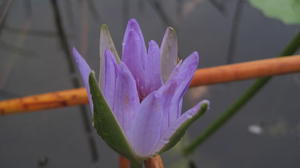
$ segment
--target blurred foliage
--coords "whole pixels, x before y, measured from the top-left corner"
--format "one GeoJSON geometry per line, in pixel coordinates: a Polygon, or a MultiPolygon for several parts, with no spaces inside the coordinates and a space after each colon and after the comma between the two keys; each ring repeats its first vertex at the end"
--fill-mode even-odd
{"type": "MultiPolygon", "coordinates": [[[[259,78],[236,100],[236,101],[227,108],[225,112],[221,114],[219,118],[212,122],[212,124],[208,126],[208,128],[186,147],[183,151],[184,155],[188,155],[192,154],[195,150],[195,149],[201,145],[211,136],[215,133],[234,116],[263,88],[272,78],[272,76],[267,77],[259,78]]],[[[278,57],[282,57],[289,56],[295,54],[295,52],[297,52],[300,47],[300,31],[299,31],[279,55],[278,57]]]]}
{"type": "Polygon", "coordinates": [[[300,0],[250,0],[250,4],[256,8],[257,8],[263,12],[266,16],[271,18],[278,19],[286,24],[300,24],[300,0]]]}
{"type": "Polygon", "coordinates": [[[172,151],[167,153],[169,158],[171,158],[171,162],[170,167],[175,168],[190,168],[190,162],[192,162],[191,158],[186,157],[182,157],[182,151],[186,145],[190,143],[190,137],[187,133],[170,151],[172,151]]]}

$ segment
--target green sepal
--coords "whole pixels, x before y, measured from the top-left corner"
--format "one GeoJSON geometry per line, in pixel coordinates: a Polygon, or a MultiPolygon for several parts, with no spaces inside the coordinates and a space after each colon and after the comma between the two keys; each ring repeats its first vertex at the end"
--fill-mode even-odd
{"type": "Polygon", "coordinates": [[[107,25],[106,24],[102,24],[100,30],[100,38],[99,47],[100,65],[99,78],[99,82],[100,88],[104,80],[102,79],[105,79],[105,71],[104,73],[105,67],[105,56],[104,56],[106,48],[107,49],[109,49],[113,54],[116,59],[117,63],[121,62],[120,61],[120,58],[117,51],[113,41],[109,30],[107,25]]]}
{"type": "Polygon", "coordinates": [[[184,135],[186,131],[192,123],[201,117],[207,110],[209,105],[207,104],[209,103],[203,103],[201,106],[198,113],[192,117],[184,122],[175,132],[171,137],[169,140],[169,144],[168,142],[159,152],[160,153],[162,153],[168,150],[177,144],[179,141],[184,135]]]}
{"type": "Polygon", "coordinates": [[[104,57],[103,55],[105,51],[105,49],[109,49],[114,55],[118,63],[119,61],[120,63],[120,58],[117,51],[111,36],[108,26],[106,24],[102,24],[100,30],[100,43],[99,47],[100,53],[100,57],[104,57]]]}
{"type": "Polygon", "coordinates": [[[122,155],[126,157],[132,162],[139,165],[142,160],[142,159],[137,156],[136,155],[131,148],[126,138],[124,133],[121,128],[119,124],[103,96],[97,84],[97,82],[95,78],[94,72],[91,72],[89,76],[89,80],[90,90],[92,97],[94,108],[94,117],[93,115],[94,126],[97,132],[107,144],[117,152],[122,155]]]}
{"type": "Polygon", "coordinates": [[[300,24],[300,0],[250,0],[250,4],[259,9],[268,17],[278,19],[286,24],[300,24]]]}
{"type": "Polygon", "coordinates": [[[162,41],[160,53],[161,71],[162,79],[164,83],[168,80],[170,75],[177,64],[178,52],[178,43],[176,31],[171,27],[168,27],[166,30],[164,37],[162,41]]]}

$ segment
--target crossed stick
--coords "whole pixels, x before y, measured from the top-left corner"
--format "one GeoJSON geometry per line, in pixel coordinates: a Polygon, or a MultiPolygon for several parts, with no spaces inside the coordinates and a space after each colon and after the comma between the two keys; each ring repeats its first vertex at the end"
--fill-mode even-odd
{"type": "MultiPolygon", "coordinates": [[[[291,57],[285,57],[268,59],[228,65],[219,66],[210,68],[206,68],[200,69],[196,71],[191,82],[190,87],[194,87],[198,86],[229,82],[256,78],[270,76],[287,74],[291,73],[300,72],[300,55],[296,55],[291,57]]],[[[0,115],[4,115],[28,112],[33,111],[56,108],[72,106],[88,103],[87,97],[87,93],[84,87],[83,88],[75,89],[61,91],[42,94],[7,100],[0,101],[0,115]]],[[[162,160],[159,155],[144,162],[147,168],[163,168],[162,160]]],[[[120,157],[120,168],[127,168],[129,163],[124,157],[120,157]]]]}
{"type": "MultiPolygon", "coordinates": [[[[294,55],[296,56],[287,57],[275,58],[249,62],[226,65],[208,68],[203,68],[196,71],[189,87],[194,87],[198,86],[229,82],[256,78],[270,76],[287,74],[296,72],[300,72],[300,55],[294,55]]],[[[3,115],[27,112],[41,110],[64,107],[79,105],[88,103],[87,94],[85,88],[80,88],[76,89],[73,89],[42,94],[7,100],[0,101],[0,115],[3,115]]]]}

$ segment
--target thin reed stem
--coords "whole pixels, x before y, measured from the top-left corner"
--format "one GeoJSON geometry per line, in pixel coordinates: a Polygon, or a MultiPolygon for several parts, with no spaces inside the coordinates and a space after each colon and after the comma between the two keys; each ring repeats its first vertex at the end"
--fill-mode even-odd
{"type": "MultiPolygon", "coordinates": [[[[236,115],[238,111],[252,99],[271,79],[273,77],[270,76],[262,78],[256,80],[253,85],[250,86],[230,107],[217,119],[201,134],[193,141],[186,147],[185,147],[183,151],[184,155],[188,155],[194,152],[196,148],[203,144],[205,141],[215,133],[225,124],[235,115],[236,115]]],[[[283,57],[294,54],[299,48],[300,46],[300,33],[299,31],[296,35],[281,53],[278,57],[283,57]]],[[[280,65],[275,69],[281,69],[280,65]]]]}

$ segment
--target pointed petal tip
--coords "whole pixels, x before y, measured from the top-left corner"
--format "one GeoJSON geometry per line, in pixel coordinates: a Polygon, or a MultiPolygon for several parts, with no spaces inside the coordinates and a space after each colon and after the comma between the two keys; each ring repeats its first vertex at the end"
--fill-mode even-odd
{"type": "Polygon", "coordinates": [[[136,31],[141,31],[140,28],[140,26],[137,20],[133,18],[129,20],[127,25],[127,29],[130,30],[132,29],[136,31]]]}
{"type": "Polygon", "coordinates": [[[72,52],[74,55],[79,54],[78,50],[74,47],[72,48],[72,52]]]}
{"type": "Polygon", "coordinates": [[[198,62],[199,60],[199,53],[196,51],[192,52],[193,53],[189,56],[195,57],[193,58],[197,60],[198,62]]]}
{"type": "Polygon", "coordinates": [[[141,49],[145,52],[146,52],[146,48],[143,34],[141,29],[138,23],[135,19],[130,19],[128,22],[124,35],[123,40],[123,46],[127,45],[126,44],[127,39],[128,41],[129,35],[129,34],[133,34],[131,33],[132,31],[136,33],[139,39],[138,41],[140,42],[137,42],[143,46],[140,46],[144,49],[141,49]]]}
{"type": "Polygon", "coordinates": [[[154,46],[159,48],[158,44],[155,40],[151,40],[148,42],[148,46],[154,46]]]}
{"type": "MultiPolygon", "coordinates": [[[[92,70],[91,70],[88,76],[90,77],[88,78],[91,78],[92,75],[93,77],[94,78],[96,79],[95,72],[92,70]]],[[[90,80],[90,79],[89,79],[89,80],[90,80]]]]}
{"type": "Polygon", "coordinates": [[[76,64],[82,64],[82,61],[81,60],[85,61],[82,57],[78,50],[74,47],[73,46],[72,51],[73,57],[75,61],[76,64]]]}
{"type": "MultiPolygon", "coordinates": [[[[159,56],[161,55],[159,55],[160,49],[158,43],[154,40],[150,40],[148,43],[148,56],[150,53],[150,57],[156,56],[157,60],[148,60],[149,65],[153,66],[153,64],[160,64],[159,56]],[[158,61],[156,62],[150,62],[152,61],[158,61]]],[[[152,73],[153,73],[152,69],[151,72],[152,73]]],[[[157,67],[160,68],[160,67],[161,66],[157,67]]],[[[151,69],[153,68],[152,66],[151,69]]],[[[160,73],[159,71],[158,73],[160,73]]]]}
{"type": "Polygon", "coordinates": [[[100,27],[101,30],[106,29],[104,30],[108,29],[108,25],[106,24],[102,24],[100,27]]]}
{"type": "Polygon", "coordinates": [[[176,31],[173,27],[169,26],[168,26],[166,30],[169,31],[174,32],[172,33],[176,33],[176,31]]]}
{"type": "Polygon", "coordinates": [[[72,49],[72,54],[76,64],[77,64],[80,71],[91,71],[91,70],[85,59],[82,57],[78,50],[74,47],[72,49]]]}
{"type": "Polygon", "coordinates": [[[172,26],[171,28],[170,26],[166,28],[165,33],[165,37],[167,35],[175,39],[176,41],[177,39],[177,35],[176,31],[172,26]]]}
{"type": "Polygon", "coordinates": [[[131,18],[130,20],[129,18],[128,24],[138,24],[138,22],[135,18],[131,18]]]}
{"type": "Polygon", "coordinates": [[[193,107],[190,109],[186,111],[186,112],[190,113],[188,112],[194,113],[193,115],[202,111],[203,113],[207,111],[208,110],[209,110],[210,105],[210,101],[205,99],[206,100],[203,100],[199,102],[193,107]]]}
{"type": "Polygon", "coordinates": [[[183,64],[190,64],[189,68],[190,67],[197,68],[197,67],[199,63],[199,55],[197,51],[195,51],[191,53],[188,57],[184,59],[183,64]]]}
{"type": "Polygon", "coordinates": [[[197,117],[201,116],[208,111],[210,106],[210,102],[207,100],[203,100],[201,101],[191,108],[184,113],[182,114],[181,119],[184,119],[181,121],[182,123],[189,119],[194,118],[192,117],[199,118],[197,117]]]}
{"type": "Polygon", "coordinates": [[[202,104],[207,104],[209,106],[210,105],[210,101],[205,99],[206,100],[202,100],[201,103],[202,104]]]}
{"type": "Polygon", "coordinates": [[[152,44],[156,44],[158,43],[154,40],[150,40],[148,43],[149,45],[152,44]]]}
{"type": "Polygon", "coordinates": [[[206,110],[209,110],[210,108],[210,101],[208,100],[202,100],[200,103],[201,107],[206,108],[206,110]]]}
{"type": "MultiPolygon", "coordinates": [[[[129,20],[127,25],[126,30],[126,31],[130,32],[128,31],[133,30],[141,36],[143,36],[141,28],[137,20],[133,18],[129,20]]],[[[125,33],[126,35],[126,32],[125,33]]]]}

